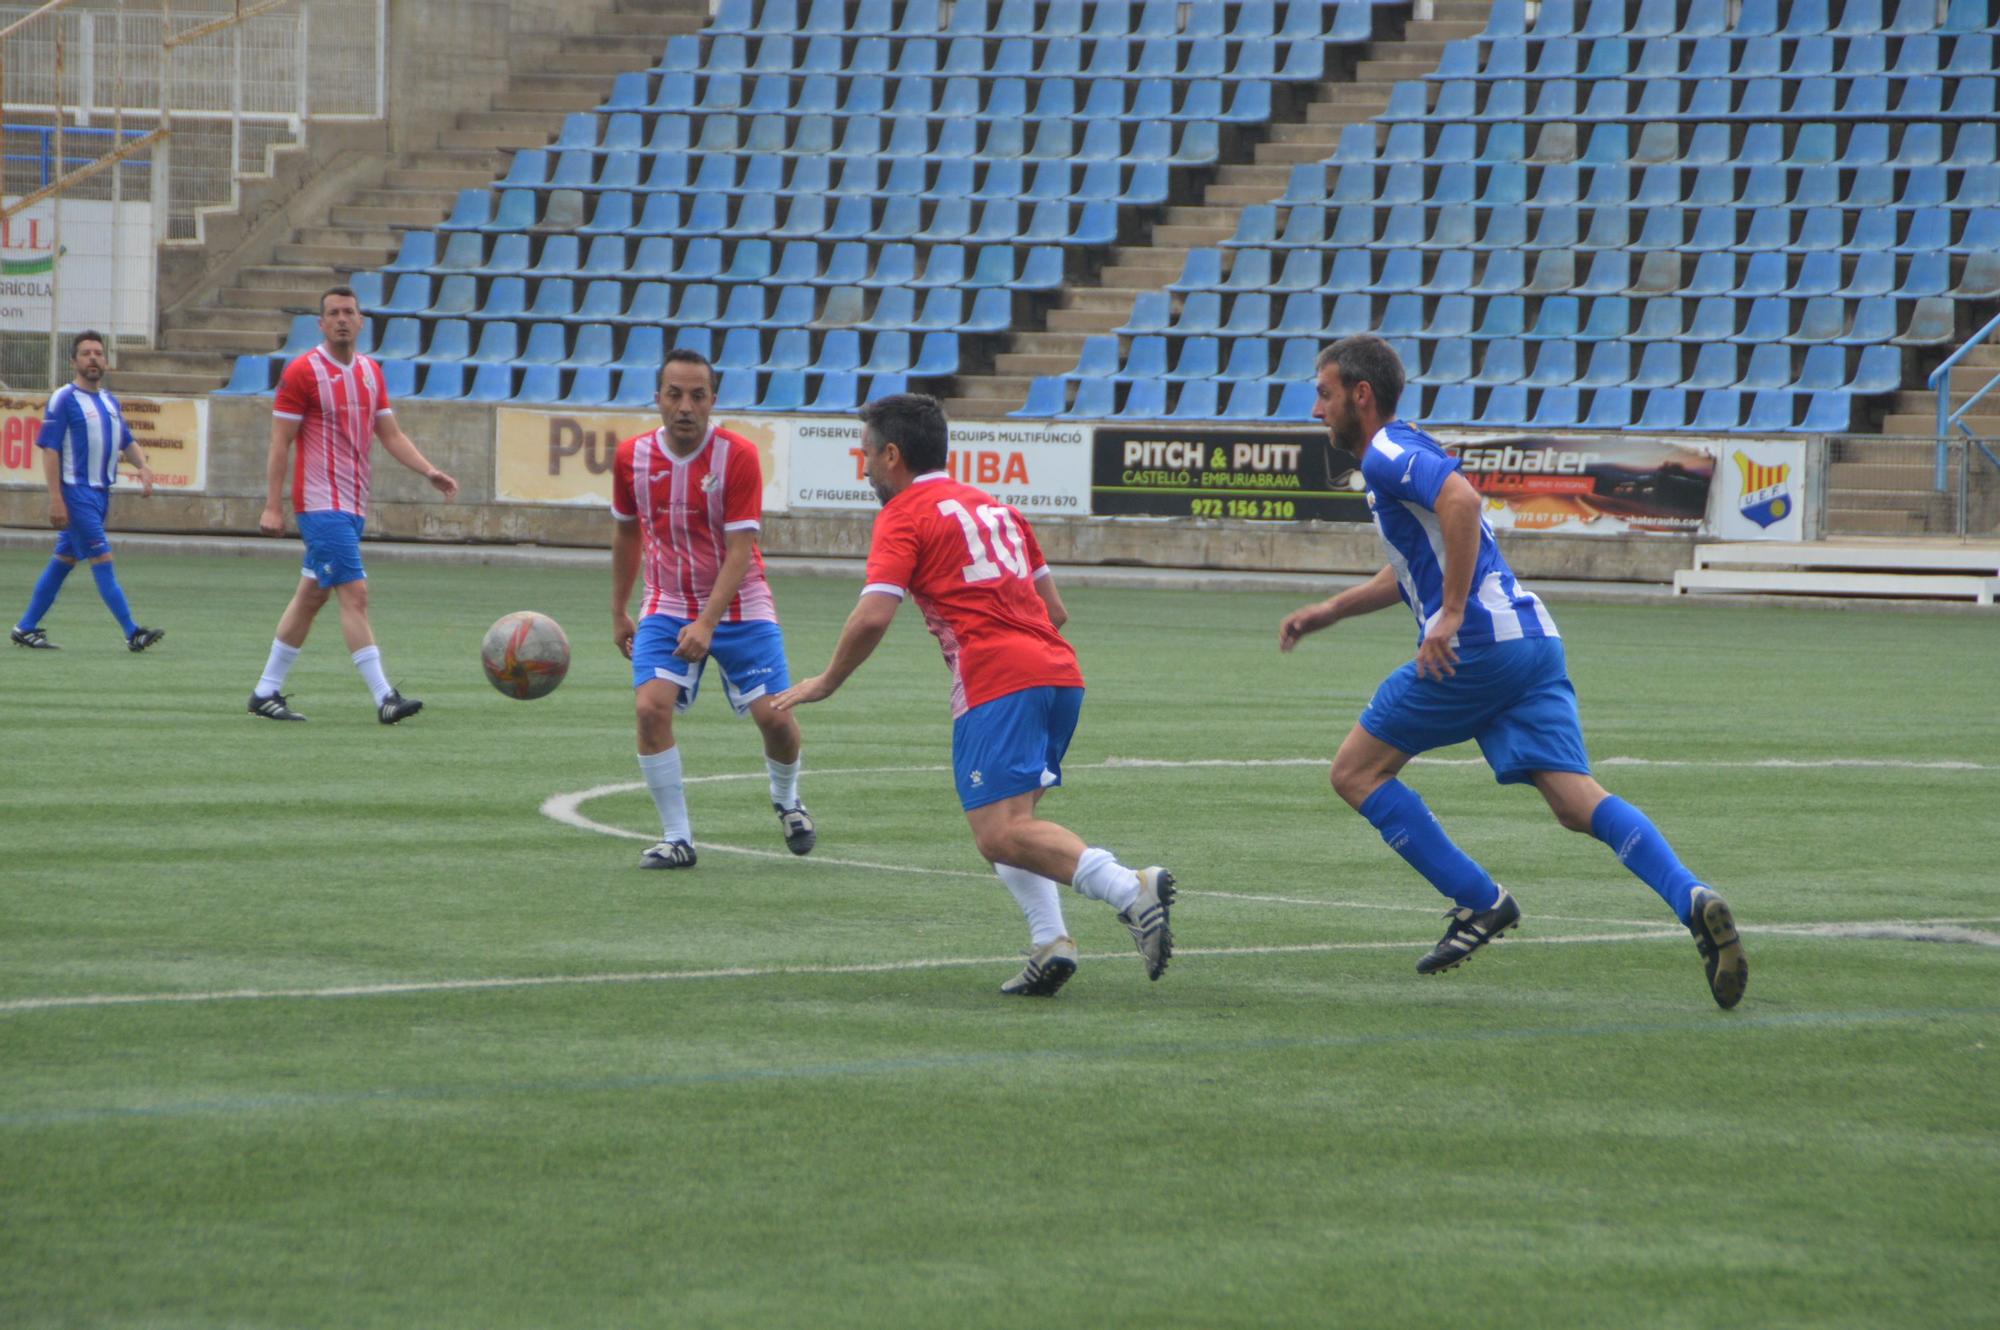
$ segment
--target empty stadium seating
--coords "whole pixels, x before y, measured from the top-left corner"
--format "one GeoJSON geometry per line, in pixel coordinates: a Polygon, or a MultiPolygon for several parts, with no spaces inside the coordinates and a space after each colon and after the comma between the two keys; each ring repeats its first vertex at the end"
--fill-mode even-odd
{"type": "MultiPolygon", "coordinates": [[[[1482,37],[1450,43],[1430,76],[1397,84],[1381,117],[1346,129],[1328,161],[1298,167],[1280,199],[1244,209],[1234,238],[1194,253],[1164,294],[1135,301],[1122,359],[1095,345],[1072,373],[1035,382],[1019,415],[1087,416],[1127,407],[1078,390],[1100,374],[1119,385],[1158,363],[1222,367],[1183,382],[1244,382],[1237,370],[1285,361],[1331,338],[1367,329],[1397,341],[1414,380],[1405,412],[1439,424],[1711,431],[1847,431],[1867,399],[1902,389],[1907,349],[1950,339],[1949,298],[1993,298],[2000,243],[1991,6],[1983,0],[1789,0],[1714,0],[1497,1],[1482,37]]],[[[1176,418],[1231,414],[1183,386],[1163,406],[1176,418]]],[[[1304,418],[1311,402],[1295,396],[1274,406],[1278,418],[1304,418]]],[[[1295,370],[1270,376],[1272,389],[1295,383],[1295,370]]]]}
{"type": "MultiPolygon", "coordinates": [[[[1848,429],[1907,379],[1913,349],[1951,340],[1953,300],[2000,298],[2000,159],[1993,0],[1496,0],[1482,35],[1448,43],[1434,70],[1396,85],[1381,116],[1346,129],[1330,159],[1296,168],[1282,197],[1244,209],[1234,237],[1195,251],[1165,289],[1140,296],[1120,328],[1088,342],[1071,372],[1036,380],[1017,415],[1078,419],[1307,420],[1312,353],[1330,337],[1373,330],[1398,344],[1414,381],[1404,412],[1439,424],[1720,431],[1848,429]]],[[[844,411],[889,384],[937,384],[965,372],[1110,246],[1143,237],[1146,220],[1220,160],[1233,128],[1263,126],[1293,88],[1317,84],[1383,29],[1367,0],[970,0],[723,0],[703,34],[672,38],[652,66],[621,74],[599,109],[568,115],[547,148],[520,152],[490,188],[464,191],[443,224],[406,233],[393,263],[356,277],[392,391],[427,399],[645,406],[665,346],[694,345],[718,359],[728,409],[844,411]]],[[[241,359],[226,392],[268,392],[281,360],[318,340],[308,318],[278,356],[241,359]]]]}

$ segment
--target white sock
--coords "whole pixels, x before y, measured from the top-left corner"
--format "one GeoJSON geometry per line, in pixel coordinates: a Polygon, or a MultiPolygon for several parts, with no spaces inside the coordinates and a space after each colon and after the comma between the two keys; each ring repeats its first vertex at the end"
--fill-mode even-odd
{"type": "Polygon", "coordinates": [[[1136,873],[1120,864],[1109,851],[1099,848],[1087,848],[1080,857],[1072,882],[1075,889],[1085,896],[1107,902],[1120,912],[1130,907],[1137,897],[1140,884],[1136,873]]]}
{"type": "Polygon", "coordinates": [[[290,668],[300,653],[301,647],[288,645],[274,638],[267,662],[254,690],[256,697],[269,697],[281,691],[290,668]]]}
{"type": "Polygon", "coordinates": [[[351,658],[371,692],[378,707],[394,691],[387,678],[381,663],[379,647],[373,644],[353,652],[351,658]]]}
{"type": "Polygon", "coordinates": [[[767,756],[766,763],[769,774],[770,795],[773,802],[786,809],[792,808],[799,802],[798,789],[798,780],[802,765],[802,755],[790,763],[782,763],[767,756]]]}
{"type": "Polygon", "coordinates": [[[656,754],[639,754],[638,762],[662,822],[662,840],[692,842],[690,820],[685,800],[681,757],[676,746],[656,754]]]}
{"type": "Polygon", "coordinates": [[[1060,904],[1058,883],[1012,865],[993,864],[996,874],[1014,897],[1028,920],[1033,945],[1038,948],[1067,934],[1060,904]]]}

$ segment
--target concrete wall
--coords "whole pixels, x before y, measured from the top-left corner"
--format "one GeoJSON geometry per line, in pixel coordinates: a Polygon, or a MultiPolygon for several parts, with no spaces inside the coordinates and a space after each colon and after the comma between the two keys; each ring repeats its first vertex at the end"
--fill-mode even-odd
{"type": "Polygon", "coordinates": [[[434,147],[462,109],[486,109],[514,72],[531,72],[534,56],[556,49],[561,34],[590,32],[597,14],[613,8],[609,0],[408,0],[388,6],[387,73],[390,148],[395,151],[434,147]]]}
{"type": "MultiPolygon", "coordinates": [[[[460,480],[458,501],[443,504],[423,481],[377,450],[369,535],[398,539],[607,547],[611,521],[607,510],[495,503],[494,408],[406,401],[396,408],[403,427],[432,461],[460,480]]],[[[1371,573],[1384,563],[1372,526],[1343,524],[1133,520],[1040,517],[1035,529],[1053,563],[1326,573],[1371,573]]],[[[112,513],[112,530],[254,535],[262,506],[270,431],[270,399],[211,397],[207,495],[157,495],[146,501],[124,490],[112,513]]],[[[1664,582],[1691,563],[1692,536],[1590,537],[1502,533],[1500,538],[1510,563],[1523,578],[1664,582]]],[[[865,513],[767,514],[762,544],[776,555],[861,556],[866,550],[873,515],[865,513]]],[[[0,489],[0,526],[45,527],[46,492],[29,489],[0,489]]]]}

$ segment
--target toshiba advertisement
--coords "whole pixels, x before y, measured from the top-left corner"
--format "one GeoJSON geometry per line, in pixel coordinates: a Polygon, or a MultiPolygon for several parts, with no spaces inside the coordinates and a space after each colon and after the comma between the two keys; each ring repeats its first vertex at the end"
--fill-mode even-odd
{"type": "Polygon", "coordinates": [[[1460,460],[1463,473],[1486,500],[1486,517],[1493,528],[1587,534],[1622,534],[1628,532],[1693,533],[1704,530],[1715,466],[1715,455],[1701,444],[1623,437],[1510,437],[1473,440],[1438,440],[1460,460]]]}
{"type": "MultiPolygon", "coordinates": [[[[1090,475],[1090,427],[1042,423],[951,422],[948,470],[959,481],[979,487],[1029,516],[1048,514],[1077,516],[1089,513],[1090,475]]],[[[768,422],[788,433],[790,441],[789,504],[790,509],[877,509],[882,505],[864,477],[860,421],[851,418],[795,419],[768,422]]]]}

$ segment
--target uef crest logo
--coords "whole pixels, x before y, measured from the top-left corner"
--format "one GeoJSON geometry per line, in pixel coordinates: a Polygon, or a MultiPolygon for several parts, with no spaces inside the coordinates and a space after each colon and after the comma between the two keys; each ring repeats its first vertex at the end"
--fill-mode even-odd
{"type": "Polygon", "coordinates": [[[1793,502],[1789,492],[1789,464],[1760,464],[1739,450],[1733,456],[1742,474],[1742,493],[1739,503],[1741,514],[1761,527],[1768,528],[1790,515],[1793,510],[1793,502]]]}

